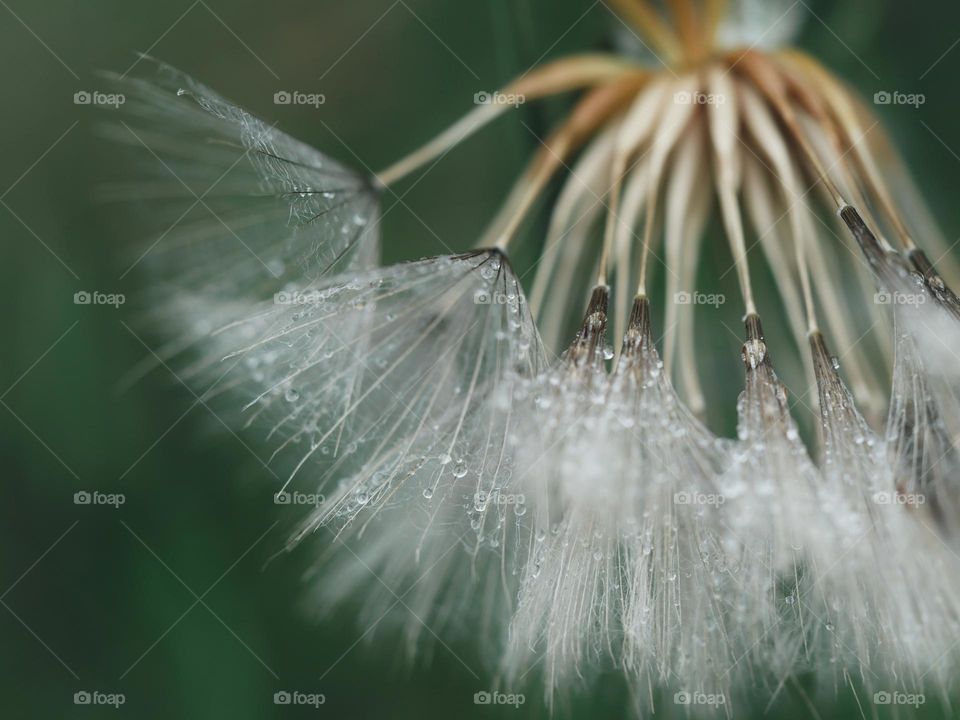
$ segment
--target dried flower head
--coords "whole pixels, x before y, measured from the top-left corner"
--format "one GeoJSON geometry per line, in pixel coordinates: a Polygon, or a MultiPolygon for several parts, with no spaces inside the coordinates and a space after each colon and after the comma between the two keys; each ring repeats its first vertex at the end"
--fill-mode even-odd
{"type": "Polygon", "coordinates": [[[143,190],[161,223],[205,207],[212,215],[155,238],[163,306],[181,332],[167,354],[189,356],[187,373],[205,392],[237,399],[243,423],[265,425],[276,457],[289,459],[284,482],[324,493],[326,501],[304,520],[294,542],[326,527],[346,547],[321,567],[316,594],[323,608],[359,596],[370,619],[383,617],[400,602],[414,616],[403,620],[411,650],[428,634],[469,635],[465,618],[479,618],[505,678],[517,684],[541,661],[548,698],[608,668],[623,672],[646,706],[658,689],[708,693],[728,699],[762,691],[774,696],[804,673],[825,689],[906,681],[948,692],[960,622],[956,545],[960,516],[960,301],[951,289],[960,276],[867,105],[814,58],[783,46],[757,18],[793,16],[783,3],[724,2],[610,0],[659,64],[620,54],[575,55],[535,68],[502,90],[531,100],[576,91],[579,98],[533,158],[472,252],[382,267],[378,263],[377,196],[507,111],[505,103],[481,104],[431,141],[371,178],[356,174],[162,65],[160,82],[126,81],[130,121],[116,132],[147,154],[163,177],[143,190]],[[744,384],[736,439],[720,437],[706,426],[715,386],[741,383],[707,352],[693,312],[698,277],[728,274],[703,259],[719,238],[709,227],[722,228],[742,306],[744,384]],[[539,253],[528,297],[508,261],[528,213],[554,177],[568,170],[539,253]],[[779,342],[778,361],[804,369],[818,420],[816,438],[806,442],[765,331],[779,342]]]}

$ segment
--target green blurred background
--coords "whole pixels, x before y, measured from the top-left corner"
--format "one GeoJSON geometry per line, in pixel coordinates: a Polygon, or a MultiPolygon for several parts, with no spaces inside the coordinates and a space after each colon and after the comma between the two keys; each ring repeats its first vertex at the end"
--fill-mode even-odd
{"type": "MultiPolygon", "coordinates": [[[[437,648],[432,661],[409,668],[396,637],[365,633],[348,611],[320,623],[303,612],[301,576],[316,549],[306,547],[268,562],[284,545],[285,530],[277,521],[269,475],[249,447],[217,429],[217,423],[172,376],[161,369],[121,392],[117,381],[146,355],[145,349],[120,321],[135,322],[128,309],[74,305],[75,291],[125,292],[131,306],[147,279],[136,271],[122,279],[132,240],[118,232],[109,209],[96,201],[97,187],[118,173],[116,149],[98,140],[93,130],[103,111],[73,103],[74,92],[99,88],[98,70],[125,71],[143,50],[177,66],[249,109],[349,164],[380,168],[434,134],[471,107],[474,92],[494,89],[541,58],[609,46],[616,22],[602,4],[583,0],[310,0],[240,1],[0,0],[0,87],[3,91],[0,235],[3,239],[0,285],[10,331],[0,344],[0,459],[4,490],[0,508],[0,717],[264,718],[297,716],[426,718],[543,716],[535,672],[521,710],[473,705],[473,694],[492,682],[470,647],[437,648]],[[324,93],[328,101],[320,108],[273,105],[272,93],[284,88],[324,93]],[[293,689],[327,696],[319,710],[274,705],[274,692],[293,689]],[[75,691],[124,693],[122,709],[75,706],[75,691]],[[75,491],[124,492],[122,508],[74,505],[75,491]]],[[[926,93],[923,108],[880,108],[951,241],[960,225],[953,183],[960,173],[960,101],[954,80],[960,65],[960,8],[956,2],[810,2],[800,42],[869,96],[881,89],[926,93]]],[[[519,120],[543,134],[568,100],[559,100],[510,115],[449,155],[424,177],[384,221],[388,260],[470,247],[537,141],[519,120]]],[[[615,717],[627,713],[628,693],[614,677],[562,709],[572,716],[615,717]]],[[[769,713],[784,717],[808,717],[806,706],[787,690],[769,713]]],[[[845,698],[836,705],[818,704],[821,717],[853,717],[857,706],[845,698]]],[[[724,332],[712,344],[736,359],[737,340],[724,332]]],[[[931,701],[921,714],[941,716],[931,701]]]]}

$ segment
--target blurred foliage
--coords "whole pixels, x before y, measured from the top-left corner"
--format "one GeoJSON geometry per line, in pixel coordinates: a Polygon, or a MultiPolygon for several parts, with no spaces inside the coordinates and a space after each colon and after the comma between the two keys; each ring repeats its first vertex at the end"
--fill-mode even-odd
{"type": "MultiPolygon", "coordinates": [[[[74,292],[97,289],[136,297],[146,279],[136,270],[124,276],[136,239],[124,234],[97,198],[97,187],[117,174],[116,149],[95,139],[96,109],[73,104],[74,92],[98,88],[98,70],[126,70],[142,50],[170,62],[291,133],[356,167],[379,168],[428,138],[470,108],[474,92],[493,89],[542,58],[609,46],[614,20],[601,4],[580,0],[495,0],[473,3],[432,0],[120,1],[6,0],[0,9],[3,162],[0,168],[0,232],[4,245],[0,292],[12,311],[0,361],[0,457],[5,489],[0,511],[0,643],[0,703],[4,717],[266,718],[295,716],[425,718],[542,716],[535,672],[522,710],[474,706],[472,694],[491,685],[488,673],[469,647],[437,648],[431,662],[407,668],[398,638],[360,628],[349,612],[318,624],[301,611],[301,577],[316,547],[269,559],[284,547],[285,529],[276,523],[270,475],[241,441],[229,435],[173,376],[159,368],[129,389],[117,382],[148,353],[130,329],[129,309],[73,305],[74,292]],[[318,712],[274,705],[273,692],[285,689],[325,693],[328,702],[318,712]],[[272,93],[284,88],[325,93],[322,109],[273,105],[272,93]],[[123,709],[74,706],[71,696],[82,689],[125,693],[123,709]],[[73,493],[93,489],[126,494],[121,509],[74,505],[73,493]]],[[[960,173],[958,99],[950,84],[960,64],[960,49],[952,49],[960,19],[957,3],[814,2],[801,42],[867,95],[884,88],[927,94],[923,108],[881,108],[950,238],[960,226],[960,210],[950,189],[960,173]]],[[[447,156],[427,173],[401,185],[385,220],[386,257],[392,260],[470,247],[528,156],[569,101],[561,99],[512,114],[447,156]]],[[[616,717],[627,712],[629,693],[615,676],[575,698],[568,709],[575,716],[616,717]]],[[[810,711],[790,687],[769,712],[778,717],[807,717],[810,711]]],[[[739,341],[724,330],[706,331],[704,344],[735,359],[739,341]]],[[[851,699],[818,704],[822,718],[858,715],[851,699]]],[[[544,223],[543,212],[526,230],[534,242],[544,223]]]]}

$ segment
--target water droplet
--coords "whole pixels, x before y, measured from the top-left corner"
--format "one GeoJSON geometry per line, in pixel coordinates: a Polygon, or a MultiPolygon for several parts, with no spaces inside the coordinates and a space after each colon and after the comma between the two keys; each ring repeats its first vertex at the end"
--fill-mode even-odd
{"type": "Polygon", "coordinates": [[[271,275],[278,278],[284,274],[285,270],[285,264],[280,258],[271,258],[266,264],[266,266],[271,275]]]}

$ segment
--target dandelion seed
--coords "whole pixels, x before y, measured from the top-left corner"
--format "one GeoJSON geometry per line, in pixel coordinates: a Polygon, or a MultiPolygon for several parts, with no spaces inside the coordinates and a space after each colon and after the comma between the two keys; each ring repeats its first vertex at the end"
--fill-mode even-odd
{"type": "Polygon", "coordinates": [[[110,137],[134,149],[144,179],[109,195],[110,199],[146,201],[148,211],[137,214],[154,222],[153,228],[145,228],[146,246],[133,260],[147,259],[170,296],[182,291],[195,296],[197,303],[237,298],[263,301],[289,282],[311,281],[328,272],[369,267],[379,259],[377,216],[378,192],[367,179],[226,100],[208,88],[167,65],[143,57],[140,63],[154,70],[150,77],[109,77],[125,93],[124,118],[119,125],[106,128],[110,137]]]}

